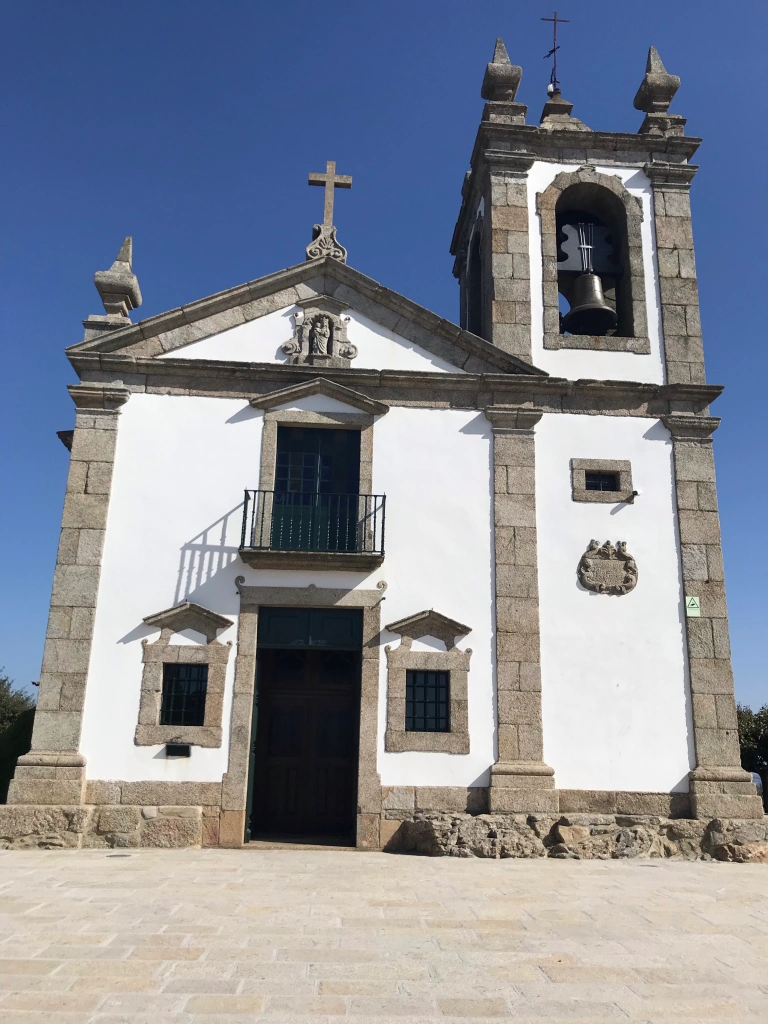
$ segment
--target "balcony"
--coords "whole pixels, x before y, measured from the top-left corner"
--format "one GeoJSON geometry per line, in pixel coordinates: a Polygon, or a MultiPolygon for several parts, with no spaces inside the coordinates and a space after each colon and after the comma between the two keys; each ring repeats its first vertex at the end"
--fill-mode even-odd
{"type": "Polygon", "coordinates": [[[310,569],[342,570],[368,572],[379,566],[384,559],[385,495],[331,494],[245,490],[242,533],[239,553],[245,563],[255,568],[310,569]]]}

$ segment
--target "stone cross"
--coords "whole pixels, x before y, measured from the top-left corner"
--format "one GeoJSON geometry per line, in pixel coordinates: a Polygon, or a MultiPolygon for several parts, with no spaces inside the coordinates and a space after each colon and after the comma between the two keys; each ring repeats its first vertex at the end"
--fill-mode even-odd
{"type": "Polygon", "coordinates": [[[334,188],[352,188],[352,176],[336,175],[336,161],[327,161],[325,173],[309,173],[308,184],[325,188],[323,224],[313,226],[313,239],[306,251],[308,260],[329,256],[342,262],[346,262],[347,253],[345,248],[336,240],[333,222],[334,200],[334,188]]]}
{"type": "Polygon", "coordinates": [[[344,188],[352,188],[352,176],[336,175],[336,161],[327,161],[325,174],[310,172],[307,184],[325,188],[323,225],[330,227],[333,223],[334,197],[335,187],[344,188]]]}

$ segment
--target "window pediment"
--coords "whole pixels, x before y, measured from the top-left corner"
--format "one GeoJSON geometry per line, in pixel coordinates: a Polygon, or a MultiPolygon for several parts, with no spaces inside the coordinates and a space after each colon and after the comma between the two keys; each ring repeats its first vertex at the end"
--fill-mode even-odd
{"type": "Polygon", "coordinates": [[[385,415],[389,410],[389,405],[375,401],[352,389],[323,378],[317,378],[308,382],[285,388],[251,399],[249,404],[254,408],[269,410],[294,403],[298,400],[320,394],[336,400],[354,409],[360,410],[374,416],[385,415]]]}
{"type": "Polygon", "coordinates": [[[145,624],[161,629],[169,639],[172,634],[189,629],[204,634],[208,645],[214,641],[218,630],[226,628],[233,624],[233,620],[221,615],[193,602],[184,602],[170,608],[144,618],[145,624]]]}
{"type": "Polygon", "coordinates": [[[443,641],[449,650],[455,646],[456,637],[465,636],[471,632],[471,627],[466,626],[432,609],[428,609],[394,622],[385,627],[388,631],[398,634],[405,639],[416,640],[426,636],[431,636],[443,641]]]}

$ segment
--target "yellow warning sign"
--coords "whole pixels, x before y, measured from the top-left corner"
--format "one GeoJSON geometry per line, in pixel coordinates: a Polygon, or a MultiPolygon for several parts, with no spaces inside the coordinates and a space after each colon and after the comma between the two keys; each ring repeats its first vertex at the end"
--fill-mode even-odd
{"type": "Polygon", "coordinates": [[[697,596],[686,596],[685,601],[687,617],[700,617],[701,613],[700,608],[700,598],[697,596]]]}

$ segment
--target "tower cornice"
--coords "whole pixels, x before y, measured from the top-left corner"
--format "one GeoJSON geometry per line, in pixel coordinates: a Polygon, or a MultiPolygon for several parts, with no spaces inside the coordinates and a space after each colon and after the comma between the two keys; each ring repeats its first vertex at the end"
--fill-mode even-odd
{"type": "Polygon", "coordinates": [[[701,146],[701,138],[680,135],[674,136],[613,132],[550,130],[531,125],[509,125],[482,121],[479,126],[470,162],[471,172],[463,190],[463,198],[453,235],[450,252],[456,256],[465,242],[484,188],[485,174],[494,170],[526,172],[536,160],[548,162],[632,166],[645,170],[649,167],[663,169],[669,179],[691,179],[695,170],[687,163],[701,146]]]}

